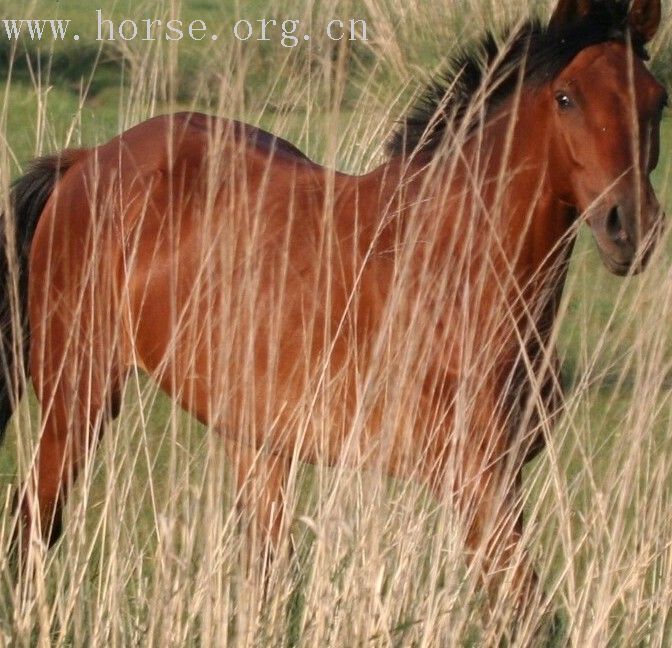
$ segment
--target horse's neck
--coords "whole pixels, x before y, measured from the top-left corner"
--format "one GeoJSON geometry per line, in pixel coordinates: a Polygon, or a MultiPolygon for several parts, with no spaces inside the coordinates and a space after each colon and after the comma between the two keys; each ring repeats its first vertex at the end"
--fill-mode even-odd
{"type": "MultiPolygon", "coordinates": [[[[477,282],[479,273],[491,266],[493,290],[507,290],[511,293],[502,298],[513,304],[537,331],[550,331],[565,281],[567,265],[573,241],[573,211],[554,196],[545,171],[550,161],[545,158],[545,148],[538,143],[543,140],[544,124],[533,115],[519,115],[517,128],[507,147],[508,119],[503,119],[484,130],[481,138],[474,137],[459,153],[459,162],[453,163],[449,154],[443,162],[420,158],[405,165],[399,160],[391,160],[380,176],[403,187],[404,198],[398,201],[397,212],[403,215],[390,221],[395,229],[406,220],[415,221],[418,217],[426,223],[428,238],[434,241],[436,265],[452,262],[444,251],[450,250],[452,257],[465,246],[473,246],[468,253],[474,260],[470,271],[477,282]]],[[[499,298],[488,294],[485,301],[499,298]]]]}
{"type": "MultiPolygon", "coordinates": [[[[511,241],[518,241],[518,251],[514,251],[511,244],[508,249],[512,263],[512,271],[520,288],[524,306],[534,321],[530,323],[542,338],[546,338],[552,327],[564,287],[570,257],[576,234],[576,213],[574,209],[561,201],[554,193],[546,170],[554,161],[548,159],[544,146],[534,143],[543,141],[541,136],[522,134],[522,129],[512,144],[512,158],[517,160],[518,170],[512,172],[511,179],[499,198],[502,216],[507,221],[511,241]]],[[[534,119],[531,117],[520,121],[527,124],[534,119]]]]}
{"type": "Polygon", "coordinates": [[[507,140],[508,120],[503,120],[492,129],[485,132],[485,144],[492,152],[490,173],[494,176],[507,178],[502,189],[487,192],[485,209],[490,210],[502,229],[505,251],[511,264],[512,284],[519,293],[515,298],[520,305],[521,326],[530,336],[531,343],[546,345],[556,317],[565,282],[571,252],[575,237],[575,211],[559,199],[553,190],[548,169],[557,161],[549,159],[548,126],[545,122],[546,116],[535,109],[536,102],[522,98],[519,108],[520,112],[507,150],[501,143],[507,140]]]}

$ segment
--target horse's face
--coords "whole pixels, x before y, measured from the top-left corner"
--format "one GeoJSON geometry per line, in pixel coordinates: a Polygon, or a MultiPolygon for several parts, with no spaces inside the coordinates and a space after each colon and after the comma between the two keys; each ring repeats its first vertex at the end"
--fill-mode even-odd
{"type": "Polygon", "coordinates": [[[650,179],[650,173],[658,164],[660,124],[668,93],[624,43],[613,41],[585,48],[557,77],[546,92],[552,116],[551,156],[556,169],[554,183],[560,196],[585,216],[592,230],[602,258],[608,269],[618,275],[639,271],[645,266],[661,230],[663,216],[650,179]]]}
{"type": "Polygon", "coordinates": [[[613,272],[620,275],[641,269],[646,262],[653,247],[662,217],[659,204],[650,181],[650,173],[658,163],[660,122],[667,99],[665,90],[648,71],[639,59],[630,55],[626,46],[618,42],[610,42],[588,48],[579,54],[555,80],[548,92],[554,121],[553,161],[562,160],[557,180],[562,197],[586,215],[605,265],[613,272]]]}

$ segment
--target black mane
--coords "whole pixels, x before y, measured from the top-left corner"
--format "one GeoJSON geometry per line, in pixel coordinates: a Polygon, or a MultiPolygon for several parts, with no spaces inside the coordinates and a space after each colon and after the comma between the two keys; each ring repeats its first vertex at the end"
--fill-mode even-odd
{"type": "MultiPolygon", "coordinates": [[[[408,115],[404,118],[389,140],[387,150],[390,155],[399,155],[416,151],[433,152],[438,148],[448,130],[466,126],[467,130],[475,128],[481,116],[477,113],[470,116],[470,123],[464,124],[471,102],[479,93],[483,98],[483,108],[486,113],[512,95],[520,82],[521,69],[524,65],[524,78],[526,82],[548,83],[560,73],[580,51],[590,46],[613,40],[625,42],[628,38],[628,0],[605,0],[595,4],[590,14],[580,21],[560,30],[542,24],[537,20],[530,20],[514,33],[510,29],[500,41],[506,44],[501,47],[492,32],[488,32],[474,49],[464,50],[449,61],[446,71],[433,80],[420,96],[408,115]]],[[[648,58],[642,41],[631,33],[631,41],[635,54],[644,60],[648,58]]]]}

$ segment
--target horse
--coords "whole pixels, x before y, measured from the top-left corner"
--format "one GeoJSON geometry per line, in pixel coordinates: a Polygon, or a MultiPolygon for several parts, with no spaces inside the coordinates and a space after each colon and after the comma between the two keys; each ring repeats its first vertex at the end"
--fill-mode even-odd
{"type": "Polygon", "coordinates": [[[235,470],[240,510],[252,511],[255,527],[274,547],[281,541],[288,474],[293,460],[371,466],[397,478],[415,478],[462,515],[466,555],[479,555],[479,570],[497,592],[503,573],[523,599],[539,589],[535,572],[528,560],[519,560],[523,523],[520,503],[521,467],[543,448],[551,423],[561,410],[563,395],[553,331],[578,225],[587,221],[605,266],[619,277],[644,269],[660,238],[664,217],[649,178],[659,156],[659,128],[668,95],[646,66],[646,47],[661,23],[660,0],[560,0],[548,22],[530,20],[507,31],[503,40],[486,33],[474,52],[455,55],[442,78],[434,79],[391,136],[386,161],[365,175],[350,175],[318,165],[285,140],[247,124],[193,112],[153,117],[97,147],[63,151],[36,161],[11,189],[13,236],[6,234],[1,305],[5,370],[0,405],[3,429],[21,395],[21,381],[9,380],[23,360],[41,406],[42,429],[35,461],[17,500],[17,526],[24,541],[33,534],[52,545],[62,532],[62,504],[108,422],[118,415],[128,372],[139,366],[192,416],[222,435],[235,470]],[[19,321],[20,340],[6,333],[19,321]]]}

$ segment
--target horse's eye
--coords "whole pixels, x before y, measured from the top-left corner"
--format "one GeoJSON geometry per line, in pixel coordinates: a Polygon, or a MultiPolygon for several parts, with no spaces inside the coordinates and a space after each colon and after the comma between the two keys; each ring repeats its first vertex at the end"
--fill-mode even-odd
{"type": "Polygon", "coordinates": [[[564,110],[572,106],[572,101],[568,94],[564,92],[559,92],[555,95],[555,99],[559,107],[564,110]]]}

